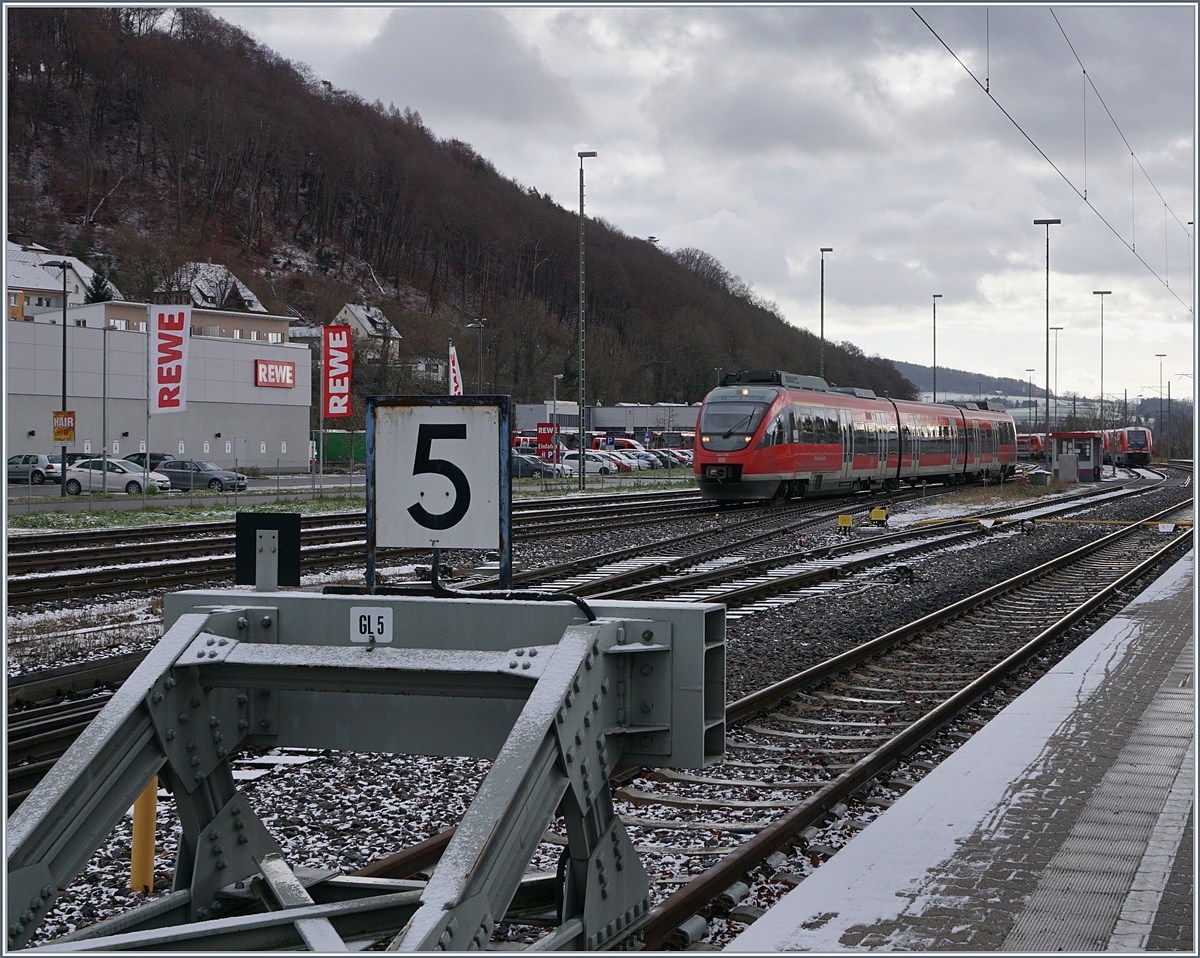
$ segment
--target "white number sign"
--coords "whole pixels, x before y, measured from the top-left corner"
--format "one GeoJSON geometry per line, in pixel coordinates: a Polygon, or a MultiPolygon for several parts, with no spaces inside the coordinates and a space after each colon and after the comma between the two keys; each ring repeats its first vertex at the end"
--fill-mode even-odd
{"type": "Polygon", "coordinates": [[[438,548],[497,548],[499,544],[499,481],[500,463],[499,408],[494,406],[381,406],[375,408],[375,455],[376,546],[384,547],[429,548],[435,541],[438,548]]]}
{"type": "Polygon", "coordinates": [[[350,608],[350,641],[358,643],[392,643],[392,609],[388,607],[367,607],[359,606],[350,608]]]}

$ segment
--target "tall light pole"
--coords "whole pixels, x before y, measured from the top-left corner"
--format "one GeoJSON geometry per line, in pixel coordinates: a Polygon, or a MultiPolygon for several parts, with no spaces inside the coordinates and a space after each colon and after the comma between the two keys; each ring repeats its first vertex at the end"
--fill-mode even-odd
{"type": "MultiPolygon", "coordinates": [[[[67,270],[71,264],[65,260],[44,262],[42,266],[58,268],[62,269],[63,289],[62,318],[62,338],[61,361],[62,368],[61,387],[61,410],[65,412],[67,407],[67,270]]],[[[60,448],[60,497],[65,498],[66,494],[66,487],[67,449],[64,443],[60,448]]]]}
{"type": "Polygon", "coordinates": [[[937,368],[936,355],[936,299],[943,298],[941,294],[932,294],[933,300],[933,383],[932,402],[937,403],[936,382],[936,372],[937,368]]]}
{"type": "Polygon", "coordinates": [[[719,387],[721,383],[721,375],[723,367],[713,367],[716,374],[716,385],[719,387]]]}
{"type": "Polygon", "coordinates": [[[819,376],[823,379],[825,375],[824,366],[824,293],[825,289],[824,266],[824,253],[833,251],[833,248],[820,248],[821,260],[820,314],[820,337],[819,360],[819,376]]]}
{"type": "Polygon", "coordinates": [[[580,160],[579,177],[579,338],[578,350],[579,354],[578,459],[578,488],[581,493],[585,491],[586,483],[585,438],[585,378],[586,374],[585,301],[585,272],[584,239],[585,214],[584,205],[584,158],[593,158],[598,155],[596,151],[581,151],[577,154],[580,160]]]}
{"type": "Polygon", "coordinates": [[[1058,422],[1057,411],[1057,404],[1058,384],[1057,380],[1058,364],[1058,332],[1062,331],[1065,327],[1051,327],[1051,331],[1055,332],[1054,343],[1054,417],[1053,419],[1054,427],[1050,427],[1048,419],[1048,433],[1056,426],[1058,422]]]}
{"type": "Polygon", "coordinates": [[[469,324],[465,327],[469,329],[473,328],[478,330],[477,382],[477,394],[482,395],[483,348],[483,332],[487,319],[480,317],[475,323],[469,324]]]}
{"type": "Polygon", "coordinates": [[[1061,225],[1061,219],[1034,219],[1034,225],[1044,225],[1046,229],[1046,338],[1045,343],[1046,361],[1046,383],[1045,394],[1047,417],[1047,432],[1049,428],[1050,406],[1049,400],[1050,394],[1050,344],[1049,293],[1049,225],[1061,225]]]}
{"type": "Polygon", "coordinates": [[[1026,371],[1029,375],[1029,386],[1028,399],[1029,407],[1034,410],[1034,417],[1032,427],[1029,429],[1031,434],[1036,433],[1036,427],[1037,423],[1036,414],[1036,408],[1033,404],[1032,397],[1032,375],[1035,371],[1035,368],[1026,368],[1026,371]]]}
{"type": "Polygon", "coordinates": [[[1166,434],[1163,430],[1163,360],[1166,359],[1166,353],[1154,353],[1158,359],[1158,423],[1154,424],[1158,427],[1158,431],[1163,433],[1163,438],[1166,438],[1166,434]]]}
{"type": "Polygon", "coordinates": [[[1104,378],[1104,297],[1111,294],[1112,290],[1096,290],[1092,294],[1100,296],[1100,376],[1100,428],[1102,432],[1104,428],[1104,412],[1103,401],[1104,392],[1103,388],[1104,378]]]}
{"type": "Polygon", "coordinates": [[[552,436],[553,462],[557,464],[559,460],[558,443],[557,402],[557,385],[558,381],[564,378],[564,374],[555,374],[552,378],[553,402],[552,424],[553,424],[552,436]]]}

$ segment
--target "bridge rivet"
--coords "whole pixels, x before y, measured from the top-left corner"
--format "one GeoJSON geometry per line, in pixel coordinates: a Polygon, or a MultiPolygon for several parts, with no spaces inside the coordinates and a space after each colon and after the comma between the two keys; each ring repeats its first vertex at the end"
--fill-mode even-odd
{"type": "Polygon", "coordinates": [[[41,892],[42,898],[50,898],[55,890],[54,886],[50,885],[42,886],[41,892]]]}
{"type": "Polygon", "coordinates": [[[244,706],[247,702],[247,696],[244,694],[238,694],[237,701],[239,706],[244,706]]]}
{"type": "Polygon", "coordinates": [[[272,624],[272,618],[268,615],[263,615],[261,622],[262,627],[269,628],[272,624]]]}
{"type": "Polygon", "coordinates": [[[220,743],[223,739],[223,734],[219,731],[215,731],[213,734],[213,739],[214,743],[220,743]]]}
{"type": "Polygon", "coordinates": [[[218,655],[217,654],[216,650],[212,650],[208,652],[208,657],[210,658],[214,658],[218,655]]]}
{"type": "Polygon", "coordinates": [[[232,806],[230,810],[232,814],[236,816],[241,814],[241,808],[240,804],[232,806]]]}
{"type": "Polygon", "coordinates": [[[204,907],[198,909],[197,914],[199,918],[205,919],[209,916],[209,909],[204,907]]]}
{"type": "Polygon", "coordinates": [[[216,641],[214,637],[209,637],[206,641],[206,645],[210,647],[214,645],[216,641]]]}
{"type": "Polygon", "coordinates": [[[200,761],[199,756],[193,756],[190,760],[190,764],[194,767],[199,765],[200,761]]]}
{"type": "Polygon", "coordinates": [[[248,841],[248,836],[244,834],[239,834],[237,840],[238,844],[246,844],[248,841]]]}
{"type": "Polygon", "coordinates": [[[529,657],[535,657],[539,654],[536,648],[531,648],[529,651],[529,657]]]}
{"type": "Polygon", "coordinates": [[[653,638],[653,632],[649,630],[645,630],[642,634],[643,641],[650,642],[653,638]]]}
{"type": "Polygon", "coordinates": [[[228,644],[228,640],[224,638],[220,638],[217,644],[222,647],[228,644]]]}
{"type": "Polygon", "coordinates": [[[43,907],[45,903],[43,899],[39,897],[36,897],[32,899],[30,904],[32,909],[35,911],[39,910],[43,907]]]}
{"type": "Polygon", "coordinates": [[[518,657],[523,657],[525,653],[525,649],[518,649],[513,653],[518,657]]]}
{"type": "Polygon", "coordinates": [[[169,689],[174,688],[177,683],[174,677],[167,677],[164,684],[169,689]]]}
{"type": "Polygon", "coordinates": [[[200,771],[196,771],[194,774],[194,780],[198,782],[202,781],[205,775],[200,771]]]}
{"type": "Polygon", "coordinates": [[[530,662],[526,661],[522,663],[521,668],[524,670],[528,670],[530,667],[530,662]]]}
{"type": "Polygon", "coordinates": [[[239,617],[237,621],[237,628],[241,630],[248,628],[248,620],[244,617],[239,617]]]}
{"type": "Polygon", "coordinates": [[[33,914],[28,910],[24,910],[20,916],[22,923],[28,924],[33,918],[33,914]]]}
{"type": "Polygon", "coordinates": [[[186,724],[189,719],[188,713],[184,712],[179,714],[178,718],[179,724],[186,724]]]}
{"type": "Polygon", "coordinates": [[[227,860],[222,859],[217,862],[216,866],[218,870],[224,870],[228,865],[227,860]]]}
{"type": "Polygon", "coordinates": [[[228,750],[222,746],[217,749],[217,754],[219,758],[224,758],[228,754],[228,750]]]}
{"type": "Polygon", "coordinates": [[[174,729],[168,729],[165,734],[165,736],[168,741],[172,741],[176,737],[176,733],[174,729]]]}
{"type": "Polygon", "coordinates": [[[152,696],[152,701],[155,705],[163,701],[164,696],[162,692],[155,692],[152,696]]]}
{"type": "Polygon", "coordinates": [[[203,650],[198,650],[197,654],[197,658],[204,658],[205,654],[203,650]]]}
{"type": "Polygon", "coordinates": [[[270,727],[271,723],[270,719],[265,718],[260,721],[261,727],[265,729],[270,727]]]}
{"type": "Polygon", "coordinates": [[[647,747],[651,745],[651,736],[641,736],[640,743],[643,747],[647,747]]]}
{"type": "Polygon", "coordinates": [[[16,936],[21,934],[24,930],[22,925],[14,923],[15,924],[10,925],[9,930],[10,935],[16,936]]]}
{"type": "Polygon", "coordinates": [[[518,664],[515,659],[509,662],[509,668],[512,669],[516,669],[518,664]]]}
{"type": "Polygon", "coordinates": [[[653,709],[653,702],[647,701],[642,703],[641,708],[642,713],[650,713],[653,709]]]}
{"type": "Polygon", "coordinates": [[[201,703],[201,699],[197,696],[193,696],[191,700],[191,707],[199,707],[201,703]]]}
{"type": "Polygon", "coordinates": [[[191,752],[195,751],[197,747],[197,743],[193,740],[189,740],[186,746],[187,751],[191,752]]]}

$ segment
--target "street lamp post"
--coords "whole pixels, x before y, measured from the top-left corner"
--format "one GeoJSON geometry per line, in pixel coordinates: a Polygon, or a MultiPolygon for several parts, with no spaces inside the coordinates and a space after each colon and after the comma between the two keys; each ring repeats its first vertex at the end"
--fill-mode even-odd
{"type": "Polygon", "coordinates": [[[564,378],[564,374],[555,374],[552,378],[553,402],[552,423],[553,427],[552,432],[552,441],[553,457],[552,461],[557,464],[559,459],[558,444],[557,401],[557,385],[558,381],[564,378]]]}
{"type": "MultiPolygon", "coordinates": [[[[61,385],[61,410],[65,412],[67,404],[67,272],[71,264],[65,260],[43,262],[43,266],[58,268],[62,269],[63,289],[62,316],[62,338],[61,361],[62,368],[61,385]]],[[[66,457],[67,449],[64,443],[60,448],[60,497],[65,498],[66,494],[66,474],[67,461],[66,457]]]]}
{"type": "Polygon", "coordinates": [[[719,388],[721,381],[721,374],[723,367],[713,367],[716,374],[716,384],[719,388]]]}
{"type": "Polygon", "coordinates": [[[937,368],[936,357],[936,299],[943,298],[941,294],[932,294],[933,300],[933,381],[932,402],[937,403],[936,382],[936,372],[937,368]]]}
{"type": "Polygon", "coordinates": [[[581,494],[586,488],[585,435],[585,378],[586,374],[585,299],[585,267],[584,244],[585,213],[584,202],[584,158],[593,158],[598,155],[596,151],[581,151],[577,153],[580,161],[579,174],[579,348],[579,370],[578,481],[578,489],[581,494]]]}
{"type": "Polygon", "coordinates": [[[825,375],[824,366],[824,293],[825,289],[824,270],[824,253],[833,251],[833,248],[820,248],[821,260],[820,314],[820,337],[819,360],[819,376],[823,379],[825,375]]]}
{"type": "Polygon", "coordinates": [[[1034,410],[1034,416],[1032,428],[1030,430],[1031,435],[1036,433],[1037,420],[1036,417],[1036,408],[1033,404],[1032,397],[1032,375],[1035,371],[1035,368],[1025,368],[1029,376],[1028,406],[1034,410]]]}
{"type": "Polygon", "coordinates": [[[1058,332],[1062,331],[1065,327],[1051,327],[1051,331],[1055,332],[1054,343],[1054,385],[1053,389],[1054,397],[1054,415],[1053,419],[1048,421],[1048,432],[1057,427],[1058,421],[1057,412],[1058,384],[1057,380],[1058,366],[1058,332]],[[1051,421],[1054,423],[1052,428],[1049,424],[1051,421]]]}
{"type": "Polygon", "coordinates": [[[483,348],[483,332],[487,319],[480,317],[476,323],[468,324],[466,328],[473,328],[478,330],[477,382],[477,395],[482,395],[483,348]]]}
{"type": "MultiPolygon", "coordinates": [[[[1160,414],[1156,425],[1158,430],[1162,432],[1163,426],[1163,360],[1166,354],[1156,354],[1156,357],[1160,359],[1160,381],[1159,386],[1160,408],[1160,414]]],[[[1167,436],[1164,432],[1164,438],[1167,436]]]]}
{"type": "Polygon", "coordinates": [[[1103,388],[1104,376],[1104,297],[1111,294],[1112,290],[1095,290],[1092,294],[1100,296],[1100,302],[1101,306],[1100,313],[1100,428],[1102,432],[1104,428],[1104,392],[1103,388]]]}
{"type": "Polygon", "coordinates": [[[1049,432],[1050,404],[1049,400],[1050,394],[1050,344],[1049,293],[1049,225],[1061,225],[1061,219],[1056,218],[1052,219],[1034,219],[1034,225],[1044,225],[1046,229],[1046,333],[1045,346],[1046,380],[1045,397],[1047,416],[1047,432],[1049,432]]]}

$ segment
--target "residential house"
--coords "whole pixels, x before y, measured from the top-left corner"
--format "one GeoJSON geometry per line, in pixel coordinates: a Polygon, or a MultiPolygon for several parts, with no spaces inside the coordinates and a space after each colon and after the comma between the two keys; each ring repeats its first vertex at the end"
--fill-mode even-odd
{"type": "Polygon", "coordinates": [[[400,335],[392,326],[382,311],[377,307],[360,304],[345,304],[335,317],[333,325],[349,325],[353,335],[374,338],[384,338],[394,334],[400,339],[400,335]]]}
{"type": "Polygon", "coordinates": [[[205,309],[231,312],[264,314],[268,312],[254,293],[225,266],[220,264],[191,262],[179,268],[154,294],[154,303],[189,305],[205,309]]]}

